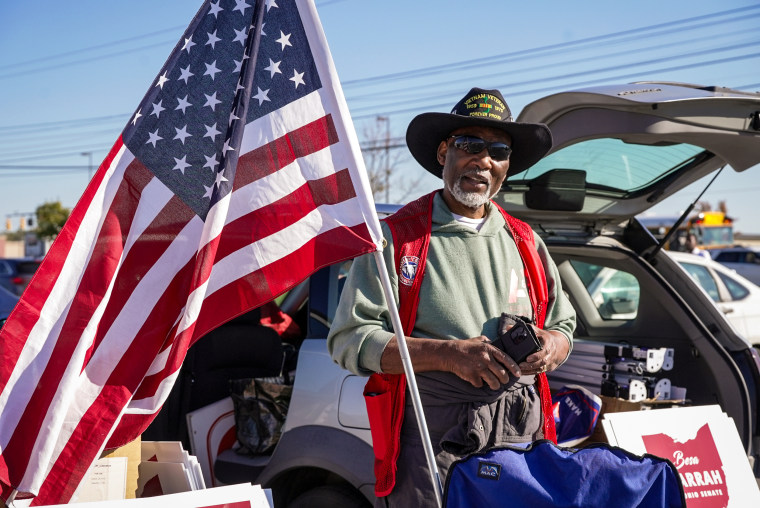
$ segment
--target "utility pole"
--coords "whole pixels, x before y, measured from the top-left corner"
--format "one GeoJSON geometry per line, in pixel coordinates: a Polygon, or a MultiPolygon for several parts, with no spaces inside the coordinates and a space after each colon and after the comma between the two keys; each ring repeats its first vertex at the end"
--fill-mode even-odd
{"type": "Polygon", "coordinates": [[[88,181],[92,179],[92,172],[93,168],[92,159],[92,152],[82,152],[81,155],[83,156],[87,156],[88,158],[88,181]]]}
{"type": "Polygon", "coordinates": [[[390,118],[387,116],[377,116],[377,122],[385,122],[386,126],[385,147],[385,195],[385,202],[390,204],[390,175],[391,173],[389,149],[390,151],[390,118]]]}

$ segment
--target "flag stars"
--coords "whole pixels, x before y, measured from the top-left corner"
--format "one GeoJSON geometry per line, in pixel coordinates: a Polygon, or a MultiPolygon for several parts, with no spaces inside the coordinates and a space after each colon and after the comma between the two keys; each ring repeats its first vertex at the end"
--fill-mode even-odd
{"type": "Polygon", "coordinates": [[[162,89],[164,84],[164,83],[168,81],[168,79],[166,76],[166,71],[161,75],[159,76],[158,81],[156,85],[157,86],[162,89]]]}
{"type": "Polygon", "coordinates": [[[221,101],[216,98],[217,94],[217,92],[215,92],[211,95],[204,94],[206,98],[206,102],[203,106],[209,106],[214,112],[216,105],[217,105],[221,103],[221,101]]]}
{"type": "Polygon", "coordinates": [[[192,104],[188,102],[187,97],[188,99],[188,95],[187,95],[183,98],[179,98],[177,108],[176,106],[175,111],[180,110],[182,110],[183,115],[187,112],[185,111],[187,107],[192,106],[192,104]]]}
{"type": "Polygon", "coordinates": [[[244,16],[246,8],[250,8],[250,4],[249,4],[244,0],[235,0],[236,4],[234,8],[233,7],[233,12],[239,10],[244,16]]]}
{"type": "Polygon", "coordinates": [[[157,129],[153,132],[149,132],[149,138],[147,142],[144,144],[146,144],[150,143],[155,149],[157,141],[164,139],[162,137],[158,135],[158,129],[157,129]]]}
{"type": "Polygon", "coordinates": [[[269,89],[268,89],[264,91],[257,87],[257,94],[252,97],[253,98],[258,100],[259,104],[259,106],[265,101],[271,101],[268,97],[268,95],[269,89]]]}
{"type": "Polygon", "coordinates": [[[221,0],[217,0],[216,2],[210,4],[210,8],[209,15],[213,14],[216,19],[218,14],[220,11],[225,10],[219,6],[219,4],[221,0]]]}
{"type": "Polygon", "coordinates": [[[229,119],[228,121],[228,125],[231,125],[233,121],[241,119],[235,114],[235,110],[232,110],[230,113],[229,119]]]}
{"type": "Polygon", "coordinates": [[[299,85],[305,85],[305,83],[303,79],[304,73],[304,72],[299,73],[294,69],[293,73],[293,77],[289,78],[289,80],[293,81],[295,85],[296,90],[297,89],[299,85]]]}
{"type": "Polygon", "coordinates": [[[187,124],[182,128],[180,129],[175,127],[176,134],[174,138],[172,139],[180,139],[180,140],[184,146],[185,140],[188,137],[193,137],[187,131],[187,124]]]}
{"type": "Polygon", "coordinates": [[[242,63],[247,59],[250,57],[248,55],[244,53],[243,57],[240,61],[236,60],[233,60],[235,64],[235,69],[234,67],[233,73],[238,73],[240,72],[242,67],[242,63]]]}
{"type": "Polygon", "coordinates": [[[247,31],[246,29],[240,30],[234,29],[233,27],[233,29],[235,33],[235,37],[232,42],[240,42],[245,48],[247,35],[247,31]]]}
{"type": "Polygon", "coordinates": [[[188,54],[189,53],[191,48],[195,45],[196,45],[192,40],[192,34],[190,37],[185,39],[184,46],[183,44],[182,50],[187,50],[188,54]]]}
{"type": "Polygon", "coordinates": [[[271,59],[269,59],[269,66],[264,69],[270,72],[270,78],[273,78],[275,74],[280,74],[282,73],[279,68],[281,61],[275,62],[271,59]]]}
{"type": "Polygon", "coordinates": [[[208,37],[208,42],[207,40],[206,45],[210,45],[214,50],[215,48],[215,43],[221,40],[221,39],[216,36],[217,30],[216,30],[212,33],[207,33],[208,37]]]}
{"type": "Polygon", "coordinates": [[[228,181],[228,179],[224,176],[222,171],[218,171],[216,174],[215,184],[218,188],[222,183],[228,181]]]}
{"type": "Polygon", "coordinates": [[[204,168],[208,168],[212,171],[216,171],[216,167],[220,164],[218,160],[214,155],[210,156],[203,155],[206,160],[206,162],[203,167],[204,168]]]}
{"type": "Polygon", "coordinates": [[[205,70],[204,75],[209,75],[213,81],[215,77],[215,73],[216,74],[222,71],[216,67],[216,60],[210,64],[205,64],[206,68],[206,72],[205,70]]]}
{"type": "Polygon", "coordinates": [[[162,100],[161,100],[157,103],[153,103],[152,105],[153,109],[150,115],[156,115],[157,118],[160,118],[160,113],[166,109],[162,107],[162,100]]]}
{"type": "Polygon", "coordinates": [[[185,155],[180,159],[174,157],[175,165],[172,169],[179,170],[184,176],[184,170],[189,167],[190,167],[190,164],[186,162],[187,155],[185,155]]]}
{"type": "Polygon", "coordinates": [[[125,134],[130,150],[157,175],[201,217],[205,217],[209,206],[233,191],[234,167],[248,143],[240,144],[246,123],[285,106],[314,88],[320,77],[315,73],[313,55],[301,43],[305,41],[304,29],[296,16],[283,16],[285,7],[279,0],[208,0],[205,12],[201,11],[200,18],[181,38],[167,64],[155,75],[147,98],[133,111],[125,134]],[[268,12],[266,27],[252,24],[251,16],[258,7],[268,12]],[[255,68],[251,66],[255,58],[248,48],[254,36],[261,36],[261,48],[255,68]],[[240,104],[244,102],[249,105],[246,111],[240,104]],[[245,81],[245,67],[250,71],[245,81]]]}
{"type": "Polygon", "coordinates": [[[292,34],[284,34],[281,30],[280,33],[281,37],[275,41],[280,44],[281,44],[281,50],[284,51],[285,47],[288,46],[292,47],[290,40],[289,40],[292,34]]]}
{"type": "Polygon", "coordinates": [[[215,137],[220,134],[221,134],[221,132],[217,130],[217,123],[215,123],[211,126],[204,125],[206,132],[203,137],[207,137],[211,138],[212,142],[215,141],[215,137]]]}
{"type": "Polygon", "coordinates": [[[194,75],[190,70],[190,65],[188,65],[188,66],[184,68],[180,68],[181,73],[178,79],[179,80],[183,80],[186,85],[189,78],[194,75]]]}

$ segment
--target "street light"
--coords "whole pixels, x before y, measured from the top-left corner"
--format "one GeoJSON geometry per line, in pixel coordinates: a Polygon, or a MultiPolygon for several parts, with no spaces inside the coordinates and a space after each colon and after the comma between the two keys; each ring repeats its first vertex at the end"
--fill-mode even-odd
{"type": "Polygon", "coordinates": [[[88,179],[91,180],[92,178],[92,171],[93,167],[92,160],[92,152],[82,152],[81,155],[83,156],[87,156],[88,158],[88,175],[89,175],[88,179]]]}

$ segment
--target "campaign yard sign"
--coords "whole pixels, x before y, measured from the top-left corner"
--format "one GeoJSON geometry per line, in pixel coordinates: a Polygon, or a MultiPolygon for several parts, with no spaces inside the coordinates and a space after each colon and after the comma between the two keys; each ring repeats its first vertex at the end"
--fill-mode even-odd
{"type": "Polygon", "coordinates": [[[688,508],[710,508],[760,506],[760,492],[734,423],[717,405],[606,414],[602,423],[609,442],[637,454],[647,453],[669,459],[677,468],[682,484],[688,508]]]}
{"type": "Polygon", "coordinates": [[[729,500],[725,470],[709,426],[706,422],[698,431],[695,438],[680,442],[663,433],[641,436],[648,453],[668,458],[675,464],[680,476],[686,498],[689,506],[699,507],[728,506],[729,500]]]}

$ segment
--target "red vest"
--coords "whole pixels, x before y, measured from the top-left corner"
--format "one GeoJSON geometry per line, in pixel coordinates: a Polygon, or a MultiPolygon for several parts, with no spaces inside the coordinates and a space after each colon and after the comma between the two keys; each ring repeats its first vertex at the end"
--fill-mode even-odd
{"type": "MultiPolygon", "coordinates": [[[[414,327],[432,226],[432,205],[436,191],[410,203],[385,220],[391,230],[395,251],[394,259],[397,273],[406,268],[406,273],[399,273],[399,312],[405,335],[410,336],[414,327]],[[416,268],[416,274],[408,271],[416,268]],[[407,258],[403,266],[401,260],[407,258]],[[410,284],[403,282],[412,280],[410,284]]],[[[404,375],[382,374],[372,374],[365,387],[365,395],[375,456],[375,493],[379,498],[389,495],[395,483],[398,456],[400,449],[400,432],[404,413],[406,380],[404,375]]],[[[525,223],[509,215],[496,204],[492,203],[501,212],[514,239],[525,268],[525,276],[537,326],[543,329],[548,299],[548,292],[544,268],[536,250],[532,229],[525,223]]],[[[556,442],[556,434],[552,409],[551,396],[546,375],[541,373],[536,380],[544,417],[543,429],[545,438],[556,442]]]]}

